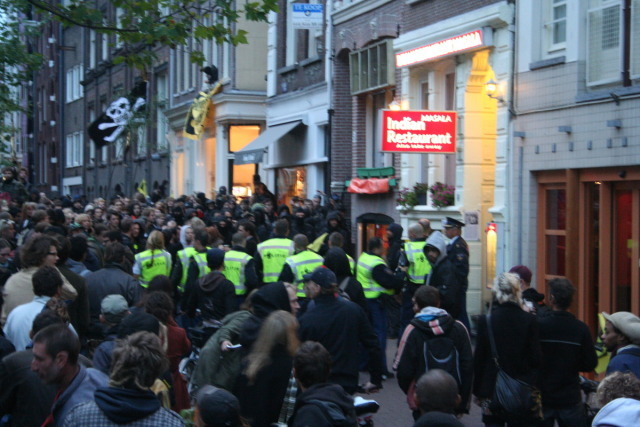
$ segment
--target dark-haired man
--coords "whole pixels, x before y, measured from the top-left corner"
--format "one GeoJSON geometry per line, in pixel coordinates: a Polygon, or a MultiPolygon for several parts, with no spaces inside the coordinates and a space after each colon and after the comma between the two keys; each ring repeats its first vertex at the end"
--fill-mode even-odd
{"type": "Polygon", "coordinates": [[[391,271],[382,257],[384,249],[382,239],[378,237],[373,237],[368,241],[367,251],[362,253],[357,261],[356,272],[357,279],[362,285],[367,302],[369,313],[369,319],[378,338],[380,349],[382,353],[384,373],[387,374],[386,358],[387,324],[387,319],[385,307],[381,297],[383,294],[392,295],[403,286],[405,273],[401,271],[395,273],[391,271]]]}
{"type": "Polygon", "coordinates": [[[458,393],[456,381],[450,374],[443,370],[439,369],[433,369],[424,374],[417,382],[415,390],[415,398],[419,405],[422,415],[412,427],[425,427],[429,426],[450,427],[462,427],[463,425],[454,415],[455,408],[459,406],[460,396],[458,393]]]}
{"type": "Polygon", "coordinates": [[[65,325],[52,325],[40,331],[34,337],[33,358],[31,369],[36,373],[43,383],[56,385],[58,389],[50,414],[41,426],[61,426],[66,416],[73,407],[81,403],[92,401],[97,388],[107,386],[108,377],[98,370],[91,368],[86,368],[78,363],[80,343],[76,335],[65,325]]]}
{"type": "Polygon", "coordinates": [[[113,353],[113,360],[109,387],[101,388],[95,392],[95,397],[73,408],[65,419],[64,426],[78,426],[87,425],[100,426],[125,424],[131,426],[156,426],[177,427],[185,424],[178,414],[162,407],[160,401],[150,389],[157,379],[169,366],[159,338],[155,334],[148,332],[137,332],[119,342],[113,353]]]}
{"type": "Polygon", "coordinates": [[[140,298],[141,289],[137,280],[125,272],[123,265],[125,261],[125,253],[127,249],[122,243],[117,242],[107,243],[105,250],[105,263],[104,268],[92,273],[87,276],[86,281],[89,292],[89,298],[91,317],[91,332],[100,334],[101,329],[99,318],[101,311],[101,302],[107,295],[118,294],[123,296],[126,300],[129,306],[134,306],[140,298]]]}
{"type": "Polygon", "coordinates": [[[606,320],[602,341],[607,350],[613,355],[607,367],[607,374],[618,371],[623,372],[631,371],[640,379],[640,318],[634,314],[627,312],[617,312],[612,314],[602,313],[606,320]]]}
{"type": "MultiPolygon", "coordinates": [[[[15,352],[4,357],[0,363],[0,416],[11,415],[12,426],[41,426],[50,411],[56,392],[56,385],[43,385],[39,378],[31,369],[33,354],[31,348],[21,351],[15,352]]],[[[64,321],[56,312],[46,309],[34,318],[29,336],[31,337],[51,324],[64,325],[64,321]]]]}
{"type": "Polygon", "coordinates": [[[225,267],[225,252],[217,248],[211,248],[206,253],[206,257],[208,266],[210,272],[197,280],[191,289],[184,293],[189,296],[185,306],[185,311],[190,317],[194,317],[197,309],[200,309],[204,326],[212,326],[218,323],[228,314],[236,310],[236,306],[235,289],[233,283],[228,280],[222,272],[225,267]]]}
{"type": "Polygon", "coordinates": [[[280,219],[275,223],[274,232],[274,237],[259,244],[257,248],[257,254],[255,258],[258,273],[262,275],[262,279],[263,283],[271,283],[277,281],[287,258],[294,254],[294,242],[287,237],[289,233],[289,225],[286,219],[280,219]]]}
{"type": "Polygon", "coordinates": [[[446,248],[447,257],[455,267],[455,272],[458,280],[462,285],[462,292],[460,292],[458,301],[460,310],[454,317],[459,320],[470,330],[470,325],[466,307],[466,294],[468,287],[468,277],[470,269],[469,264],[469,250],[467,242],[462,238],[462,228],[466,224],[451,217],[446,217],[445,221],[443,221],[444,233],[449,240],[449,243],[446,248]]]}
{"type": "Polygon", "coordinates": [[[359,343],[367,350],[369,357],[370,382],[369,387],[374,388],[380,388],[382,371],[381,352],[376,335],[370,324],[364,311],[356,304],[338,297],[338,288],[337,279],[334,273],[322,265],[305,277],[305,287],[308,297],[314,300],[315,306],[300,317],[300,337],[304,340],[318,341],[330,352],[333,362],[330,381],[340,385],[350,394],[356,392],[358,385],[358,359],[359,343]]]}
{"type": "Polygon", "coordinates": [[[289,421],[289,426],[300,427],[312,426],[317,427],[331,427],[337,425],[355,425],[355,412],[353,398],[345,392],[340,385],[328,383],[331,370],[331,356],[321,343],[308,341],[302,344],[294,357],[293,364],[295,378],[302,392],[296,399],[293,415],[289,421]]]}
{"type": "Polygon", "coordinates": [[[32,302],[18,306],[9,314],[4,329],[5,335],[14,345],[17,351],[21,351],[27,348],[31,341],[29,334],[34,319],[42,311],[46,304],[52,297],[59,296],[63,282],[62,278],[59,272],[55,267],[45,266],[37,270],[32,276],[33,290],[35,295],[32,302]]]}
{"type": "Polygon", "coordinates": [[[410,392],[411,384],[417,382],[421,375],[432,369],[440,368],[454,376],[461,399],[454,409],[456,413],[462,414],[468,412],[470,401],[473,372],[473,358],[470,338],[465,326],[440,307],[440,295],[438,290],[431,286],[422,286],[417,289],[412,298],[415,316],[405,330],[400,343],[394,363],[394,367],[397,371],[397,379],[402,390],[408,394],[408,402],[410,407],[414,412],[414,419],[418,417],[418,403],[414,401],[410,392]]]}
{"type": "Polygon", "coordinates": [[[597,366],[597,358],[591,334],[587,325],[577,319],[568,310],[572,302],[575,289],[569,280],[557,278],[549,281],[549,300],[552,306],[552,310],[542,317],[538,317],[539,323],[539,334],[543,357],[543,362],[539,376],[544,414],[544,426],[553,426],[556,420],[560,425],[573,426],[579,426],[585,424],[585,410],[579,385],[579,372],[590,372],[597,366]]]}

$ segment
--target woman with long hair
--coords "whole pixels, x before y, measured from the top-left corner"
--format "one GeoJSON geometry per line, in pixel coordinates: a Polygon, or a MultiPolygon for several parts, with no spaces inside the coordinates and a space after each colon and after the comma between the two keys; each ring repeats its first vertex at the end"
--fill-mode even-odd
{"type": "MultiPolygon", "coordinates": [[[[493,334],[498,362],[503,370],[512,377],[530,384],[537,384],[537,373],[542,361],[542,356],[536,317],[524,310],[519,276],[512,273],[502,273],[495,278],[492,290],[494,300],[489,314],[490,320],[485,316],[479,317],[477,341],[474,357],[474,381],[473,392],[483,410],[482,419],[486,426],[496,427],[510,424],[498,414],[492,413],[492,399],[496,383],[498,370],[492,354],[489,333],[493,334]]],[[[524,422],[517,425],[530,425],[524,422]]],[[[531,425],[536,425],[533,419],[531,425]]]]}
{"type": "Polygon", "coordinates": [[[292,372],[293,358],[299,346],[299,341],[297,337],[298,323],[295,317],[289,312],[282,310],[277,310],[270,314],[263,323],[257,339],[253,345],[246,360],[246,366],[237,382],[235,395],[239,397],[243,416],[248,419],[252,427],[267,427],[278,420],[286,393],[290,382],[292,372]]]}
{"type": "Polygon", "coordinates": [[[161,274],[168,276],[170,275],[172,259],[170,254],[165,249],[164,237],[162,232],[156,230],[151,233],[147,239],[146,250],[135,255],[135,262],[133,268],[134,277],[140,281],[141,286],[146,288],[151,280],[156,276],[161,274]]]}

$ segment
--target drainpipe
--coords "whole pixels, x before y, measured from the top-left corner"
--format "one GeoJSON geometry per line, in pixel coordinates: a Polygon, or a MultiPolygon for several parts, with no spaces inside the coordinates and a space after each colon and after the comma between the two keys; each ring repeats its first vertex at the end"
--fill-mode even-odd
{"type": "Polygon", "coordinates": [[[324,56],[325,62],[325,80],[327,83],[328,111],[327,109],[328,118],[327,135],[325,139],[325,152],[328,159],[325,168],[324,193],[331,195],[331,187],[332,173],[333,169],[331,165],[332,145],[333,138],[332,135],[333,128],[332,124],[335,111],[333,108],[332,89],[333,61],[332,49],[333,41],[332,39],[333,35],[332,20],[333,0],[327,0],[325,13],[326,13],[325,48],[324,56]]]}

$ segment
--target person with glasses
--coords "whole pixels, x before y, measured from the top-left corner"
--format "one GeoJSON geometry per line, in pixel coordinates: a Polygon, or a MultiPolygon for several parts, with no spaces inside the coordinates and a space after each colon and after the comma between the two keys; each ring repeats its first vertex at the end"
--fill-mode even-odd
{"type": "MultiPolygon", "coordinates": [[[[33,274],[42,266],[48,266],[55,267],[58,257],[58,249],[57,242],[54,238],[44,235],[38,235],[29,240],[21,247],[20,258],[22,269],[10,277],[6,282],[3,293],[4,302],[0,318],[0,322],[4,325],[9,314],[13,309],[19,305],[27,303],[33,300],[34,295],[32,281],[33,274]]],[[[63,286],[61,297],[64,300],[74,300],[77,296],[77,292],[69,282],[63,278],[63,286]]]]}

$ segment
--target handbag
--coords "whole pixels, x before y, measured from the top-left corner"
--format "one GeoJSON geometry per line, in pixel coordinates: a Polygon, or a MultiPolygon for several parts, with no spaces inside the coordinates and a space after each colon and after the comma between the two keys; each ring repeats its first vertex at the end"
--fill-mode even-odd
{"type": "Polygon", "coordinates": [[[541,394],[538,388],[522,380],[512,377],[500,367],[493,333],[491,325],[491,314],[486,316],[488,333],[491,347],[492,356],[498,370],[494,392],[489,408],[492,413],[508,422],[516,423],[535,422],[543,419],[541,394]]]}

